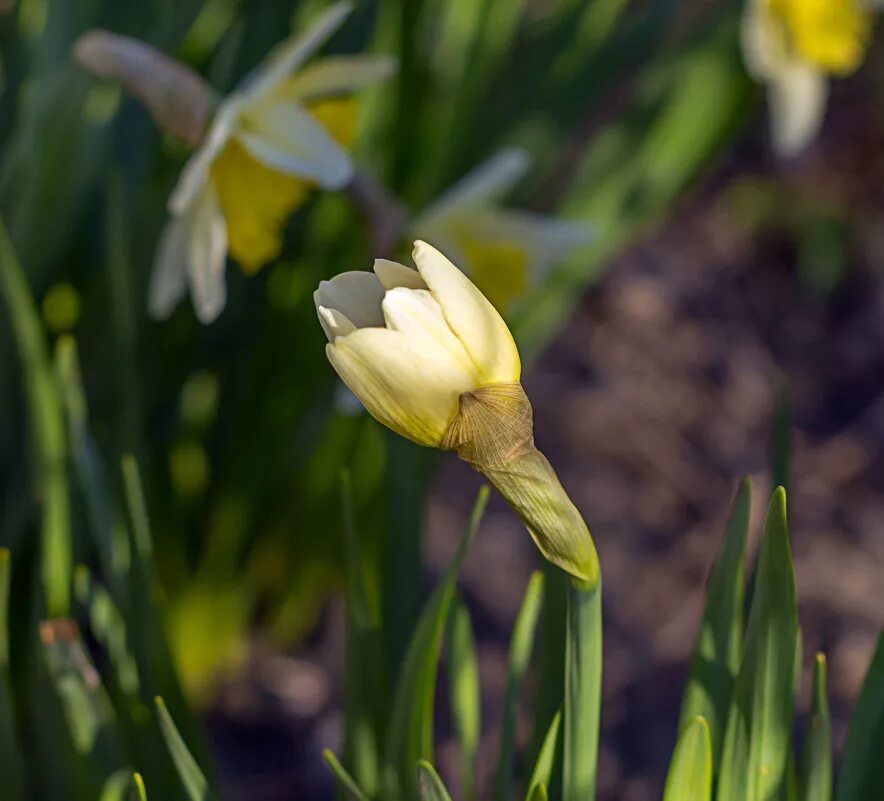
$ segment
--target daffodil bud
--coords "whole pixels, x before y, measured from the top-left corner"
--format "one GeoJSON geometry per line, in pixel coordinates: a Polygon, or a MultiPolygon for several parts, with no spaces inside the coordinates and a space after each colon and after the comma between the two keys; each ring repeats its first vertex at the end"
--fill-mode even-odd
{"type": "Polygon", "coordinates": [[[328,338],[327,356],[342,379],[375,419],[418,444],[452,450],[490,480],[524,522],[545,557],[584,582],[593,583],[598,579],[598,560],[589,531],[547,461],[534,445],[531,406],[519,382],[521,369],[519,355],[509,330],[495,308],[457,267],[432,246],[418,240],[413,255],[417,270],[387,260],[376,260],[373,272],[347,272],[321,284],[314,296],[320,322],[328,338]]]}

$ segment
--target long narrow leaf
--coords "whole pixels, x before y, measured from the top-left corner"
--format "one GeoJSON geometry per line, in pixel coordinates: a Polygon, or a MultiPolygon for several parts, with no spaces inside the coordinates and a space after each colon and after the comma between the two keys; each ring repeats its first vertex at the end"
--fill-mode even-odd
{"type": "Polygon", "coordinates": [[[464,801],[468,801],[475,796],[475,765],[481,730],[481,702],[478,664],[474,637],[469,613],[462,601],[456,599],[449,618],[447,639],[448,665],[452,717],[459,744],[461,761],[461,791],[464,801]]]}
{"type": "Polygon", "coordinates": [[[543,785],[544,789],[549,785],[552,773],[556,750],[561,719],[561,712],[558,712],[552,719],[543,742],[529,781],[527,799],[531,800],[539,785],[543,785]]]}
{"type": "Polygon", "coordinates": [[[211,790],[205,777],[191,753],[188,749],[162,699],[157,697],[155,701],[158,720],[163,737],[182,784],[190,801],[214,801],[217,797],[211,790]]]}
{"type": "Polygon", "coordinates": [[[792,721],[794,670],[798,633],[795,587],[786,516],[786,493],[780,487],[774,494],[768,511],[758,564],[755,585],[741,664],[735,683],[723,748],[717,801],[774,801],[784,789],[792,721]]]}
{"type": "Polygon", "coordinates": [[[4,296],[21,363],[29,409],[32,445],[37,462],[37,477],[42,515],[41,534],[41,575],[47,611],[51,617],[65,617],[69,611],[72,553],[70,523],[70,504],[67,484],[64,428],[62,406],[39,317],[24,273],[4,225],[0,220],[0,288],[4,296]]]}
{"type": "Polygon", "coordinates": [[[685,726],[678,739],[668,773],[664,793],[664,801],[710,801],[712,788],[712,749],[709,726],[703,717],[695,717],[685,726]]]}
{"type": "Polygon", "coordinates": [[[727,524],[725,543],[708,580],[706,605],[692,660],[690,673],[682,702],[679,729],[684,729],[690,721],[699,716],[707,721],[712,742],[713,770],[717,770],[734,680],[739,666],[744,623],[743,612],[745,585],[745,552],[751,501],[751,487],[748,477],[744,477],[739,484],[727,524]]]}
{"type": "Polygon", "coordinates": [[[831,724],[826,685],[826,661],[824,655],[820,653],[815,657],[812,685],[811,707],[798,778],[798,801],[830,801],[832,794],[832,763],[831,724]]]}
{"type": "Polygon", "coordinates": [[[355,780],[343,767],[332,752],[328,749],[323,750],[323,759],[332,771],[340,787],[346,794],[350,801],[368,801],[368,797],[361,789],[355,780]]]}
{"type": "Polygon", "coordinates": [[[513,770],[515,737],[521,691],[534,643],[535,633],[543,599],[544,578],[541,572],[535,571],[530,578],[515,624],[510,646],[506,689],[503,706],[499,758],[495,782],[494,798],[498,801],[509,801],[513,796],[513,770]]]}
{"type": "Polygon", "coordinates": [[[884,633],[879,638],[875,653],[867,673],[864,684],[851,719],[838,779],[836,801],[879,801],[884,783],[884,760],[882,756],[882,744],[884,740],[884,633]]]}
{"type": "Polygon", "coordinates": [[[569,589],[566,643],[565,692],[563,711],[564,725],[562,801],[590,801],[594,800],[598,753],[602,662],[601,581],[586,589],[572,581],[569,589]]]}
{"type": "Polygon", "coordinates": [[[439,656],[445,624],[454,595],[456,578],[465,552],[475,533],[487,502],[488,486],[481,488],[466,530],[445,576],[428,601],[421,615],[409,646],[399,679],[389,726],[384,777],[386,784],[385,801],[393,801],[415,797],[413,773],[416,764],[422,759],[429,760],[433,755],[433,704],[439,656]]]}
{"type": "Polygon", "coordinates": [[[419,793],[420,801],[452,801],[441,779],[433,767],[429,762],[423,760],[418,763],[417,770],[417,784],[419,793]]]}

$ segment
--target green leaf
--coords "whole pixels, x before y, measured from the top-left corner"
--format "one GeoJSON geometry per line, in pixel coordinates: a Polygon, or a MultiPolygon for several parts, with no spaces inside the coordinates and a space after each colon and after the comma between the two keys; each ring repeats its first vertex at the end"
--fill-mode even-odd
{"type": "Polygon", "coordinates": [[[533,789],[528,797],[528,801],[548,801],[548,794],[546,785],[542,784],[538,784],[533,789]]]}
{"type": "Polygon", "coordinates": [[[555,756],[561,719],[561,712],[557,712],[553,718],[547,730],[528,784],[527,800],[531,801],[538,787],[543,785],[545,794],[551,778],[555,756]]]}
{"type": "Polygon", "coordinates": [[[562,797],[564,801],[590,801],[594,800],[598,753],[602,660],[601,580],[586,590],[576,581],[572,581],[569,589],[567,619],[565,681],[562,797]]]}
{"type": "Polygon", "coordinates": [[[323,749],[323,759],[332,771],[341,788],[346,794],[351,801],[369,801],[369,797],[362,791],[354,779],[342,766],[332,751],[328,749],[323,749]]]}
{"type": "Polygon", "coordinates": [[[671,762],[665,786],[663,801],[710,801],[712,786],[712,747],[709,727],[704,718],[698,716],[688,722],[679,736],[671,762]]]}
{"type": "Polygon", "coordinates": [[[186,791],[190,801],[214,801],[217,797],[211,790],[205,777],[191,753],[188,749],[162,699],[157,696],[155,702],[159,726],[168,751],[174,764],[183,787],[186,791]]]}
{"type": "Polygon", "coordinates": [[[421,801],[452,801],[443,783],[432,765],[428,761],[422,760],[418,763],[417,770],[417,783],[419,794],[421,801]]]}
{"type": "Polygon", "coordinates": [[[341,478],[346,577],[346,652],[344,691],[344,760],[351,766],[358,784],[370,796],[376,796],[380,780],[379,745],[381,741],[388,699],[388,695],[379,611],[372,602],[364,570],[364,561],[360,555],[359,539],[355,530],[350,477],[345,470],[341,478]]]}
{"type": "Polygon", "coordinates": [[[456,578],[465,552],[477,529],[488,498],[488,488],[484,485],[479,493],[468,525],[445,577],[433,593],[425,606],[411,640],[397,685],[389,727],[384,775],[386,786],[385,801],[414,797],[413,767],[422,759],[429,760],[433,755],[433,705],[438,664],[445,624],[454,595],[456,578]]]}
{"type": "Polygon", "coordinates": [[[108,778],[101,792],[100,801],[146,801],[147,797],[143,780],[140,774],[131,772],[127,769],[122,769],[108,778]]]}
{"type": "Polygon", "coordinates": [[[538,620],[543,601],[544,575],[537,570],[530,577],[515,624],[510,644],[506,689],[503,703],[499,757],[495,781],[494,800],[507,801],[513,797],[513,778],[514,747],[521,692],[533,648],[538,620]]]}
{"type": "Polygon", "coordinates": [[[42,514],[41,537],[41,576],[47,612],[52,617],[64,617],[69,612],[72,559],[70,520],[70,503],[68,495],[64,425],[62,406],[41,323],[26,278],[2,220],[0,220],[0,287],[5,299],[12,330],[16,343],[26,388],[32,444],[37,463],[38,496],[42,514]]]}
{"type": "Polygon", "coordinates": [[[884,783],[884,760],[881,755],[884,741],[884,633],[880,637],[861,692],[851,719],[838,779],[836,801],[879,801],[884,783]]]}
{"type": "Polygon", "coordinates": [[[774,801],[784,789],[792,721],[794,673],[798,631],[794,577],[787,529],[785,489],[778,488],[774,494],[768,511],[756,574],[756,579],[740,668],[735,682],[723,747],[717,801],[774,801]]]}
{"type": "Polygon", "coordinates": [[[145,784],[142,775],[137,772],[132,774],[133,801],[147,801],[147,794],[145,784]]]}
{"type": "Polygon", "coordinates": [[[823,653],[817,653],[814,663],[811,705],[798,779],[798,801],[830,801],[832,794],[832,761],[831,724],[826,685],[826,661],[823,653]]]}
{"type": "Polygon", "coordinates": [[[21,770],[21,753],[16,729],[13,693],[9,672],[9,600],[11,575],[10,566],[10,551],[5,548],[0,548],[0,773],[3,783],[4,798],[8,797],[10,801],[19,801],[24,798],[21,770]]]}
{"type": "Polygon", "coordinates": [[[712,742],[713,772],[717,770],[734,680],[739,667],[744,623],[743,616],[745,585],[745,553],[751,502],[751,486],[748,477],[744,477],[739,484],[727,524],[725,542],[708,580],[706,605],[693,655],[689,677],[682,702],[679,729],[684,729],[695,717],[703,717],[708,725],[712,742]]]}
{"type": "Polygon", "coordinates": [[[71,619],[56,619],[43,622],[40,626],[40,637],[49,679],[61,706],[67,728],[76,753],[103,779],[126,767],[119,740],[114,711],[101,679],[84,646],[77,626],[71,619]]]}
{"type": "Polygon", "coordinates": [[[465,801],[475,797],[475,764],[481,732],[481,696],[478,665],[472,627],[468,611],[462,601],[456,598],[448,622],[447,648],[451,711],[460,749],[461,763],[461,792],[465,801]]]}

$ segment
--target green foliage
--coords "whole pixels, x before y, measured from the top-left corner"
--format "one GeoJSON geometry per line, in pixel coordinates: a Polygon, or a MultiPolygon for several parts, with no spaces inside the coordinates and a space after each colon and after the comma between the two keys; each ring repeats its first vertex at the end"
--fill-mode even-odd
{"type": "Polygon", "coordinates": [[[464,799],[472,799],[475,793],[475,765],[481,734],[481,692],[474,634],[468,610],[462,601],[458,600],[452,607],[448,625],[447,645],[448,655],[448,668],[452,715],[458,738],[461,760],[461,786],[464,799]]]}
{"type": "Polygon", "coordinates": [[[823,654],[817,654],[814,659],[810,713],[808,719],[798,778],[798,798],[802,801],[830,801],[832,794],[832,758],[831,725],[826,684],[826,661],[823,654]]]}
{"type": "Polygon", "coordinates": [[[712,747],[709,727],[704,717],[698,716],[688,721],[683,728],[676,744],[665,786],[663,801],[710,801],[712,789],[712,747]]]}
{"type": "Polygon", "coordinates": [[[178,775],[190,801],[211,801],[217,797],[211,790],[205,777],[178,730],[162,699],[158,696],[155,700],[156,712],[162,734],[178,775]]]}

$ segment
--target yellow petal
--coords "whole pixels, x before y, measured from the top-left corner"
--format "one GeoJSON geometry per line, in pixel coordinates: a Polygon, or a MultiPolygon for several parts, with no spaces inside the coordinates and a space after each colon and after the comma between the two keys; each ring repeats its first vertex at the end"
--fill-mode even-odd
{"type": "Polygon", "coordinates": [[[419,240],[415,242],[413,257],[421,276],[438,302],[449,325],[464,345],[484,383],[518,381],[520,377],[520,362],[518,352],[509,329],[495,308],[462,272],[441,253],[430,245],[419,240]]]}
{"type": "Polygon", "coordinates": [[[411,289],[427,289],[426,285],[418,272],[414,269],[386,259],[375,259],[373,269],[383,287],[388,290],[398,287],[403,287],[411,289]]]}
{"type": "Polygon", "coordinates": [[[307,104],[308,111],[327,131],[338,144],[345,149],[350,149],[355,141],[356,127],[356,100],[351,97],[338,97],[313,101],[307,104]]]}
{"type": "Polygon", "coordinates": [[[508,242],[485,242],[475,238],[462,237],[460,244],[465,258],[465,265],[473,282],[498,310],[504,312],[509,308],[513,301],[526,295],[529,288],[528,255],[523,248],[508,242]]]}
{"type": "Polygon", "coordinates": [[[266,263],[278,256],[282,245],[282,232],[287,219],[295,209],[303,203],[311,189],[311,184],[299,178],[277,172],[251,157],[236,140],[231,140],[212,165],[211,174],[227,224],[230,253],[246,272],[253,273],[266,263]]]}

